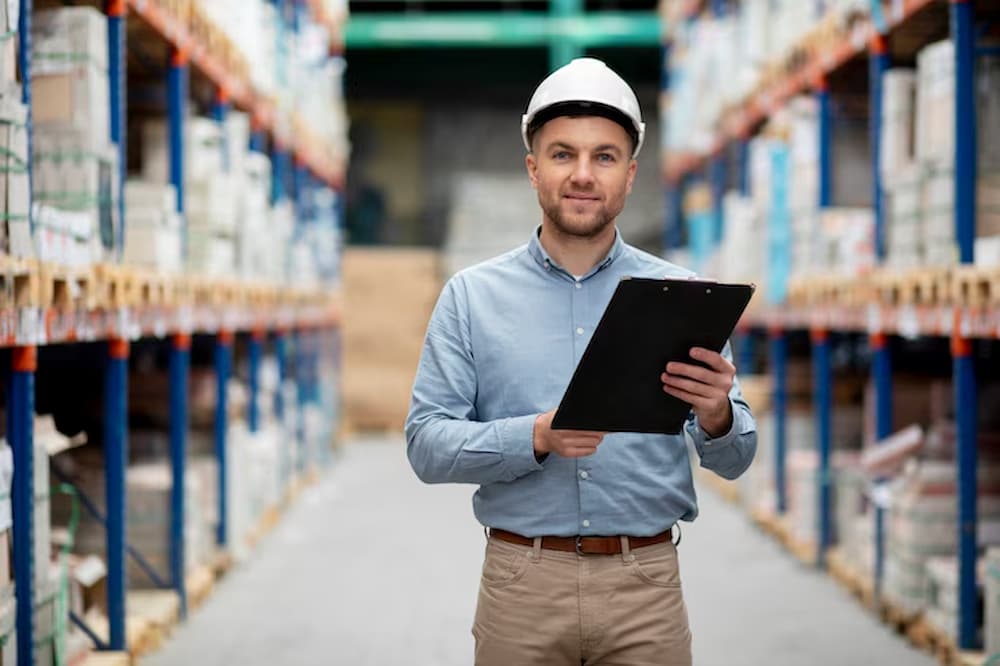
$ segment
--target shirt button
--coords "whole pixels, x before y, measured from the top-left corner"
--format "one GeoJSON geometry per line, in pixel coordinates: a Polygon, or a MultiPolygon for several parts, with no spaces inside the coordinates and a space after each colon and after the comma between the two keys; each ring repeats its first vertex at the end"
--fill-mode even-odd
{"type": "Polygon", "coordinates": [[[582,522],[582,526],[586,528],[589,528],[590,526],[590,521],[588,520],[583,520],[582,522]]]}
{"type": "Polygon", "coordinates": [[[584,333],[584,329],[582,327],[578,327],[576,330],[576,332],[578,335],[582,335],[584,333]]]}
{"type": "Polygon", "coordinates": [[[582,284],[580,282],[576,282],[575,286],[577,290],[582,288],[582,284]]]}
{"type": "Polygon", "coordinates": [[[580,473],[580,477],[585,480],[589,478],[589,473],[586,471],[581,471],[580,473]]]}

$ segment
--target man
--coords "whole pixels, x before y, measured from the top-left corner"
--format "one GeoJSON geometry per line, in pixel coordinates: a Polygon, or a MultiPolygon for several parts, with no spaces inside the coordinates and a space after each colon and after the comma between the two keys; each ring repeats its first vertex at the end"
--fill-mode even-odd
{"type": "MultiPolygon", "coordinates": [[[[689,272],[625,244],[614,225],[633,183],[645,130],[636,96],[627,83],[600,61],[584,57],[552,73],[535,91],[522,122],[528,175],[543,212],[541,225],[525,246],[456,274],[445,286],[429,323],[406,426],[409,461],[422,481],[479,484],[473,503],[475,515],[489,533],[473,632],[479,666],[690,665],[690,636],[671,529],[680,520],[694,520],[698,511],[684,436],[552,430],[553,413],[620,277],[691,276],[689,272]]],[[[727,478],[736,478],[749,466],[756,448],[755,421],[741,396],[728,348],[722,354],[695,348],[690,355],[704,365],[673,363],[649,371],[659,374],[664,391],[693,405],[686,427],[704,466],[727,478]]]]}

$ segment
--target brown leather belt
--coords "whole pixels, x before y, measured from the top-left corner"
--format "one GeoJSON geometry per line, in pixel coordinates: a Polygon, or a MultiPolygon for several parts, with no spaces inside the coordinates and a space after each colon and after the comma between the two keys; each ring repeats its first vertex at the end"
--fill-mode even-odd
{"type": "MultiPolygon", "coordinates": [[[[566,552],[575,552],[579,554],[594,554],[613,555],[622,553],[621,537],[615,536],[573,536],[567,537],[543,536],[541,548],[566,552]]],[[[628,537],[629,548],[633,549],[665,542],[671,541],[671,530],[667,530],[659,534],[646,537],[628,537]]],[[[508,542],[525,546],[533,546],[534,539],[501,529],[491,528],[489,532],[490,536],[508,542]]]]}

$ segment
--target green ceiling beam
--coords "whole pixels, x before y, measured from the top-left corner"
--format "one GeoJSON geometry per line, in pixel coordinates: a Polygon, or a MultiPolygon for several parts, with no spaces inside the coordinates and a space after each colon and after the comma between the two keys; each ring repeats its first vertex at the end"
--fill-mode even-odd
{"type": "Polygon", "coordinates": [[[555,41],[565,41],[581,48],[620,46],[655,46],[662,43],[660,17],[654,12],[597,12],[572,16],[553,16],[537,13],[444,13],[401,15],[381,14],[351,14],[346,30],[346,48],[511,47],[550,46],[555,41]]]}

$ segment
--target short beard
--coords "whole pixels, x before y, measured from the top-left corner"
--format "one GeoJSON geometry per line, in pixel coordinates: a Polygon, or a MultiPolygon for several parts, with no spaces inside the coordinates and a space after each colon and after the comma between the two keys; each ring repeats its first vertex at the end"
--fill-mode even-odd
{"type": "Polygon", "coordinates": [[[552,223],[556,231],[562,235],[582,239],[591,239],[600,235],[614,221],[615,216],[609,214],[608,210],[602,207],[589,222],[577,225],[569,224],[564,220],[558,203],[550,206],[542,205],[543,211],[547,217],[552,223]]]}

